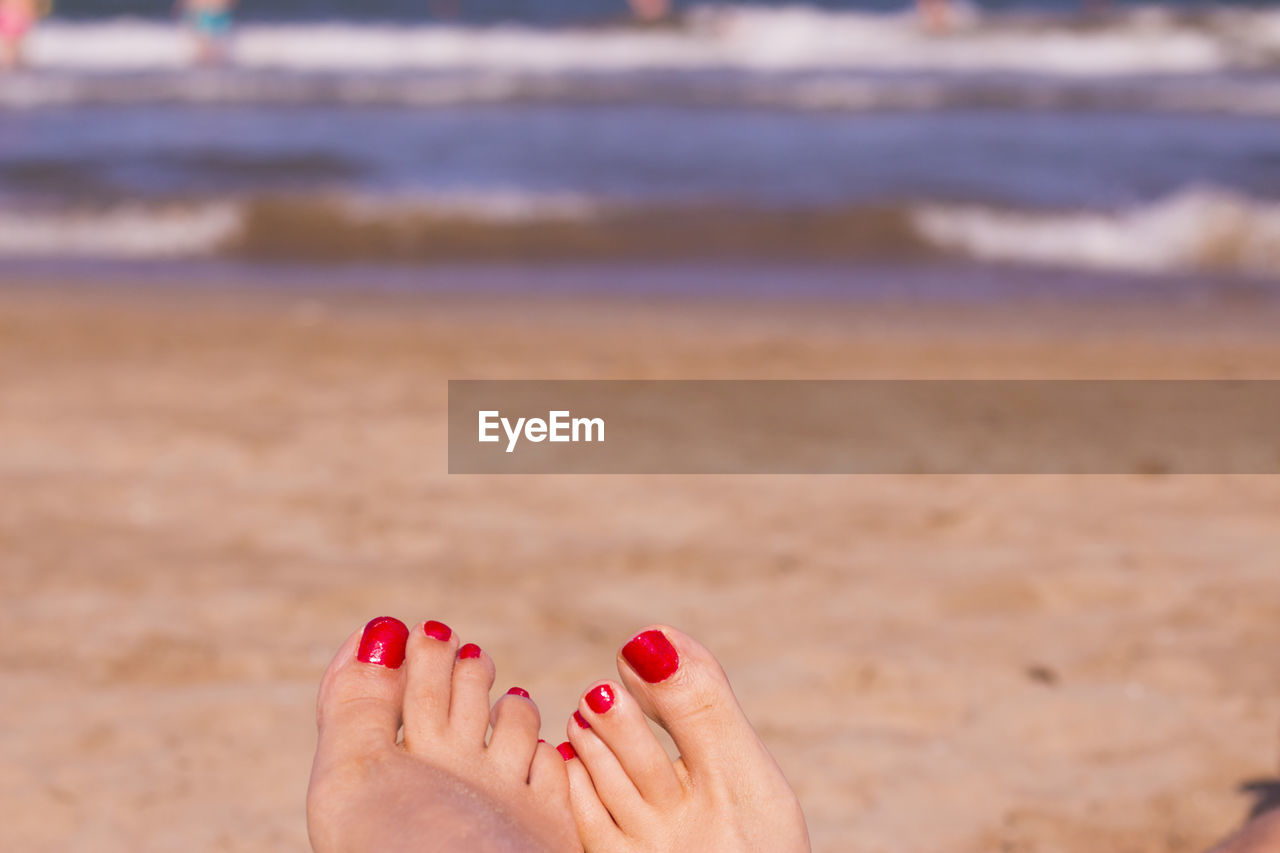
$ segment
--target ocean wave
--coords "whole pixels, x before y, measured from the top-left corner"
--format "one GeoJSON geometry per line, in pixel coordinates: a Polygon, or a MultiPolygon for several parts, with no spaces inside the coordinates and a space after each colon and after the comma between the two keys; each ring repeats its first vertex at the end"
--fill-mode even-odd
{"type": "Polygon", "coordinates": [[[946,251],[980,260],[1147,273],[1225,270],[1271,277],[1280,276],[1280,202],[1263,202],[1214,189],[1191,189],[1158,202],[1118,212],[1047,212],[1007,211],[971,206],[927,206],[914,212],[912,221],[926,241],[946,251]]]}
{"type": "MultiPolygon", "coordinates": [[[[1217,8],[1193,14],[1148,7],[1115,14],[1098,23],[1077,23],[1040,16],[982,15],[969,10],[946,35],[926,32],[912,13],[886,14],[823,10],[801,6],[766,8],[725,6],[696,8],[675,28],[616,27],[548,29],[523,26],[389,25],[334,23],[243,25],[229,48],[234,69],[340,73],[474,71],[532,74],[726,69],[765,73],[835,70],[1031,73],[1077,77],[1199,73],[1280,66],[1280,9],[1217,8]]],[[[29,38],[28,57],[35,68],[118,72],[181,68],[194,59],[194,45],[176,26],[157,22],[121,19],[94,23],[48,21],[29,38]]]]}
{"type": "Polygon", "coordinates": [[[1280,116],[1280,75],[1164,77],[1099,82],[1069,78],[989,76],[888,76],[849,72],[830,72],[790,75],[528,75],[490,71],[470,73],[345,75],[333,73],[299,74],[236,70],[232,71],[111,73],[29,73],[0,75],[0,108],[34,108],[51,106],[169,104],[273,107],[324,106],[442,107],[472,104],[561,103],[654,104],[681,107],[729,107],[832,112],[906,111],[947,109],[1036,110],[1184,114],[1216,114],[1262,117],[1280,116]]]}
{"type": "Polygon", "coordinates": [[[246,199],[35,212],[0,209],[0,257],[90,257],[130,259],[204,257],[308,263],[386,263],[590,261],[751,260],[885,262],[947,259],[1101,271],[1156,274],[1223,272],[1280,278],[1280,204],[1205,187],[1120,211],[1034,211],[939,203],[892,204],[834,209],[753,209],[729,206],[636,206],[555,194],[491,193],[423,198],[277,196],[246,199]]]}

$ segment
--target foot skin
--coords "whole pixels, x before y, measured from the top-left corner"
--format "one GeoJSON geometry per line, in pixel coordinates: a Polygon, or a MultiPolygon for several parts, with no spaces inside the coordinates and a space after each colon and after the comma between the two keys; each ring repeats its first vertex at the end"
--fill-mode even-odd
{"type": "Polygon", "coordinates": [[[447,853],[559,853],[582,850],[568,807],[567,779],[561,754],[538,739],[540,720],[537,706],[521,691],[508,693],[490,708],[489,695],[496,674],[492,660],[475,645],[462,646],[447,626],[432,621],[409,629],[397,620],[381,617],[346,641],[322,679],[318,704],[319,739],[307,797],[308,830],[315,853],[391,853],[402,850],[447,853]],[[403,724],[403,742],[396,739],[403,724]]]}
{"type": "Polygon", "coordinates": [[[588,688],[566,730],[576,756],[568,759],[571,804],[583,846],[590,853],[808,853],[810,847],[805,822],[796,796],[743,713],[718,662],[705,648],[673,628],[659,626],[643,631],[623,648],[617,660],[622,684],[604,680],[588,688]],[[669,732],[682,756],[672,763],[644,719],[647,714],[669,732]]]}
{"type": "Polygon", "coordinates": [[[1214,849],[1209,853],[1280,853],[1280,811],[1272,810],[1255,819],[1243,828],[1236,836],[1214,849]]]}

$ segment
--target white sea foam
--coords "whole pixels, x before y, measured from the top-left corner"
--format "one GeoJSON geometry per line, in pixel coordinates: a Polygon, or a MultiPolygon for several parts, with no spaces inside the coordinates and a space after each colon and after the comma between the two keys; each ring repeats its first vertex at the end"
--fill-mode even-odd
{"type": "MultiPolygon", "coordinates": [[[[966,15],[949,35],[931,35],[920,27],[914,15],[827,11],[801,6],[766,9],[728,6],[699,8],[676,30],[645,30],[621,27],[590,29],[541,29],[523,26],[385,25],[339,23],[245,24],[230,47],[232,66],[244,69],[278,69],[301,72],[367,72],[481,70],[541,74],[723,68],[762,72],[791,72],[829,69],[1017,72],[1079,76],[1188,73],[1280,65],[1280,10],[1218,9],[1189,19],[1153,8],[1138,9],[1093,28],[1070,27],[1047,20],[966,15]]],[[[191,62],[194,47],[180,29],[168,23],[121,19],[99,23],[47,22],[30,37],[28,56],[36,68],[114,71],[179,68],[191,62]]]]}
{"type": "Polygon", "coordinates": [[[0,210],[0,257],[22,257],[149,259],[196,257],[215,254],[224,243],[239,231],[242,216],[235,204],[211,203],[192,207],[150,207],[139,204],[123,205],[100,211],[43,212],[0,210]]]}
{"type": "Polygon", "coordinates": [[[1221,269],[1273,277],[1280,275],[1280,203],[1265,203],[1211,188],[1186,191],[1158,202],[1115,213],[1016,212],[977,207],[931,205],[916,211],[913,218],[917,231],[939,248],[981,260],[1148,273],[1221,269]]]}

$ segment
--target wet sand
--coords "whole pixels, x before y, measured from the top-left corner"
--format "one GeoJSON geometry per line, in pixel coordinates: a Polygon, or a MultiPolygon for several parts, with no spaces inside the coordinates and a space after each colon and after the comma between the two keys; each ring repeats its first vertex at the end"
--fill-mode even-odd
{"type": "Polygon", "coordinates": [[[498,690],[518,683],[541,704],[544,737],[559,739],[580,688],[613,672],[613,652],[638,626],[664,620],[694,633],[720,654],[747,708],[799,791],[819,852],[1199,851],[1237,825],[1254,803],[1277,791],[1277,730],[1280,725],[1280,479],[1259,477],[449,477],[443,473],[446,378],[1280,377],[1280,314],[1257,306],[953,309],[901,306],[683,302],[329,294],[141,293],[9,284],[0,290],[0,619],[0,848],[26,851],[297,850],[306,846],[302,804],[313,741],[313,688],[334,647],[372,615],[443,619],[498,660],[498,690]]]}

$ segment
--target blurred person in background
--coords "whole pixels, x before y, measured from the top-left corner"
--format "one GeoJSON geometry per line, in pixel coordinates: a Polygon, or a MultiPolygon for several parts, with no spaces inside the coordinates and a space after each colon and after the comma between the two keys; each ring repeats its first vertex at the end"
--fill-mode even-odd
{"type": "Polygon", "coordinates": [[[235,0],[178,0],[178,8],[185,18],[196,40],[198,61],[204,65],[218,64],[226,60],[227,44],[232,29],[235,0]]]}
{"type": "Polygon", "coordinates": [[[628,0],[633,17],[639,22],[653,22],[662,20],[668,17],[671,11],[671,0],[628,0]]]}
{"type": "Polygon", "coordinates": [[[20,65],[22,58],[22,43],[27,34],[39,18],[49,13],[51,5],[45,0],[0,0],[0,68],[10,69],[20,65]]]}
{"type": "Polygon", "coordinates": [[[946,32],[951,26],[951,12],[949,0],[917,0],[917,8],[919,16],[927,31],[934,33],[946,32]]]}

